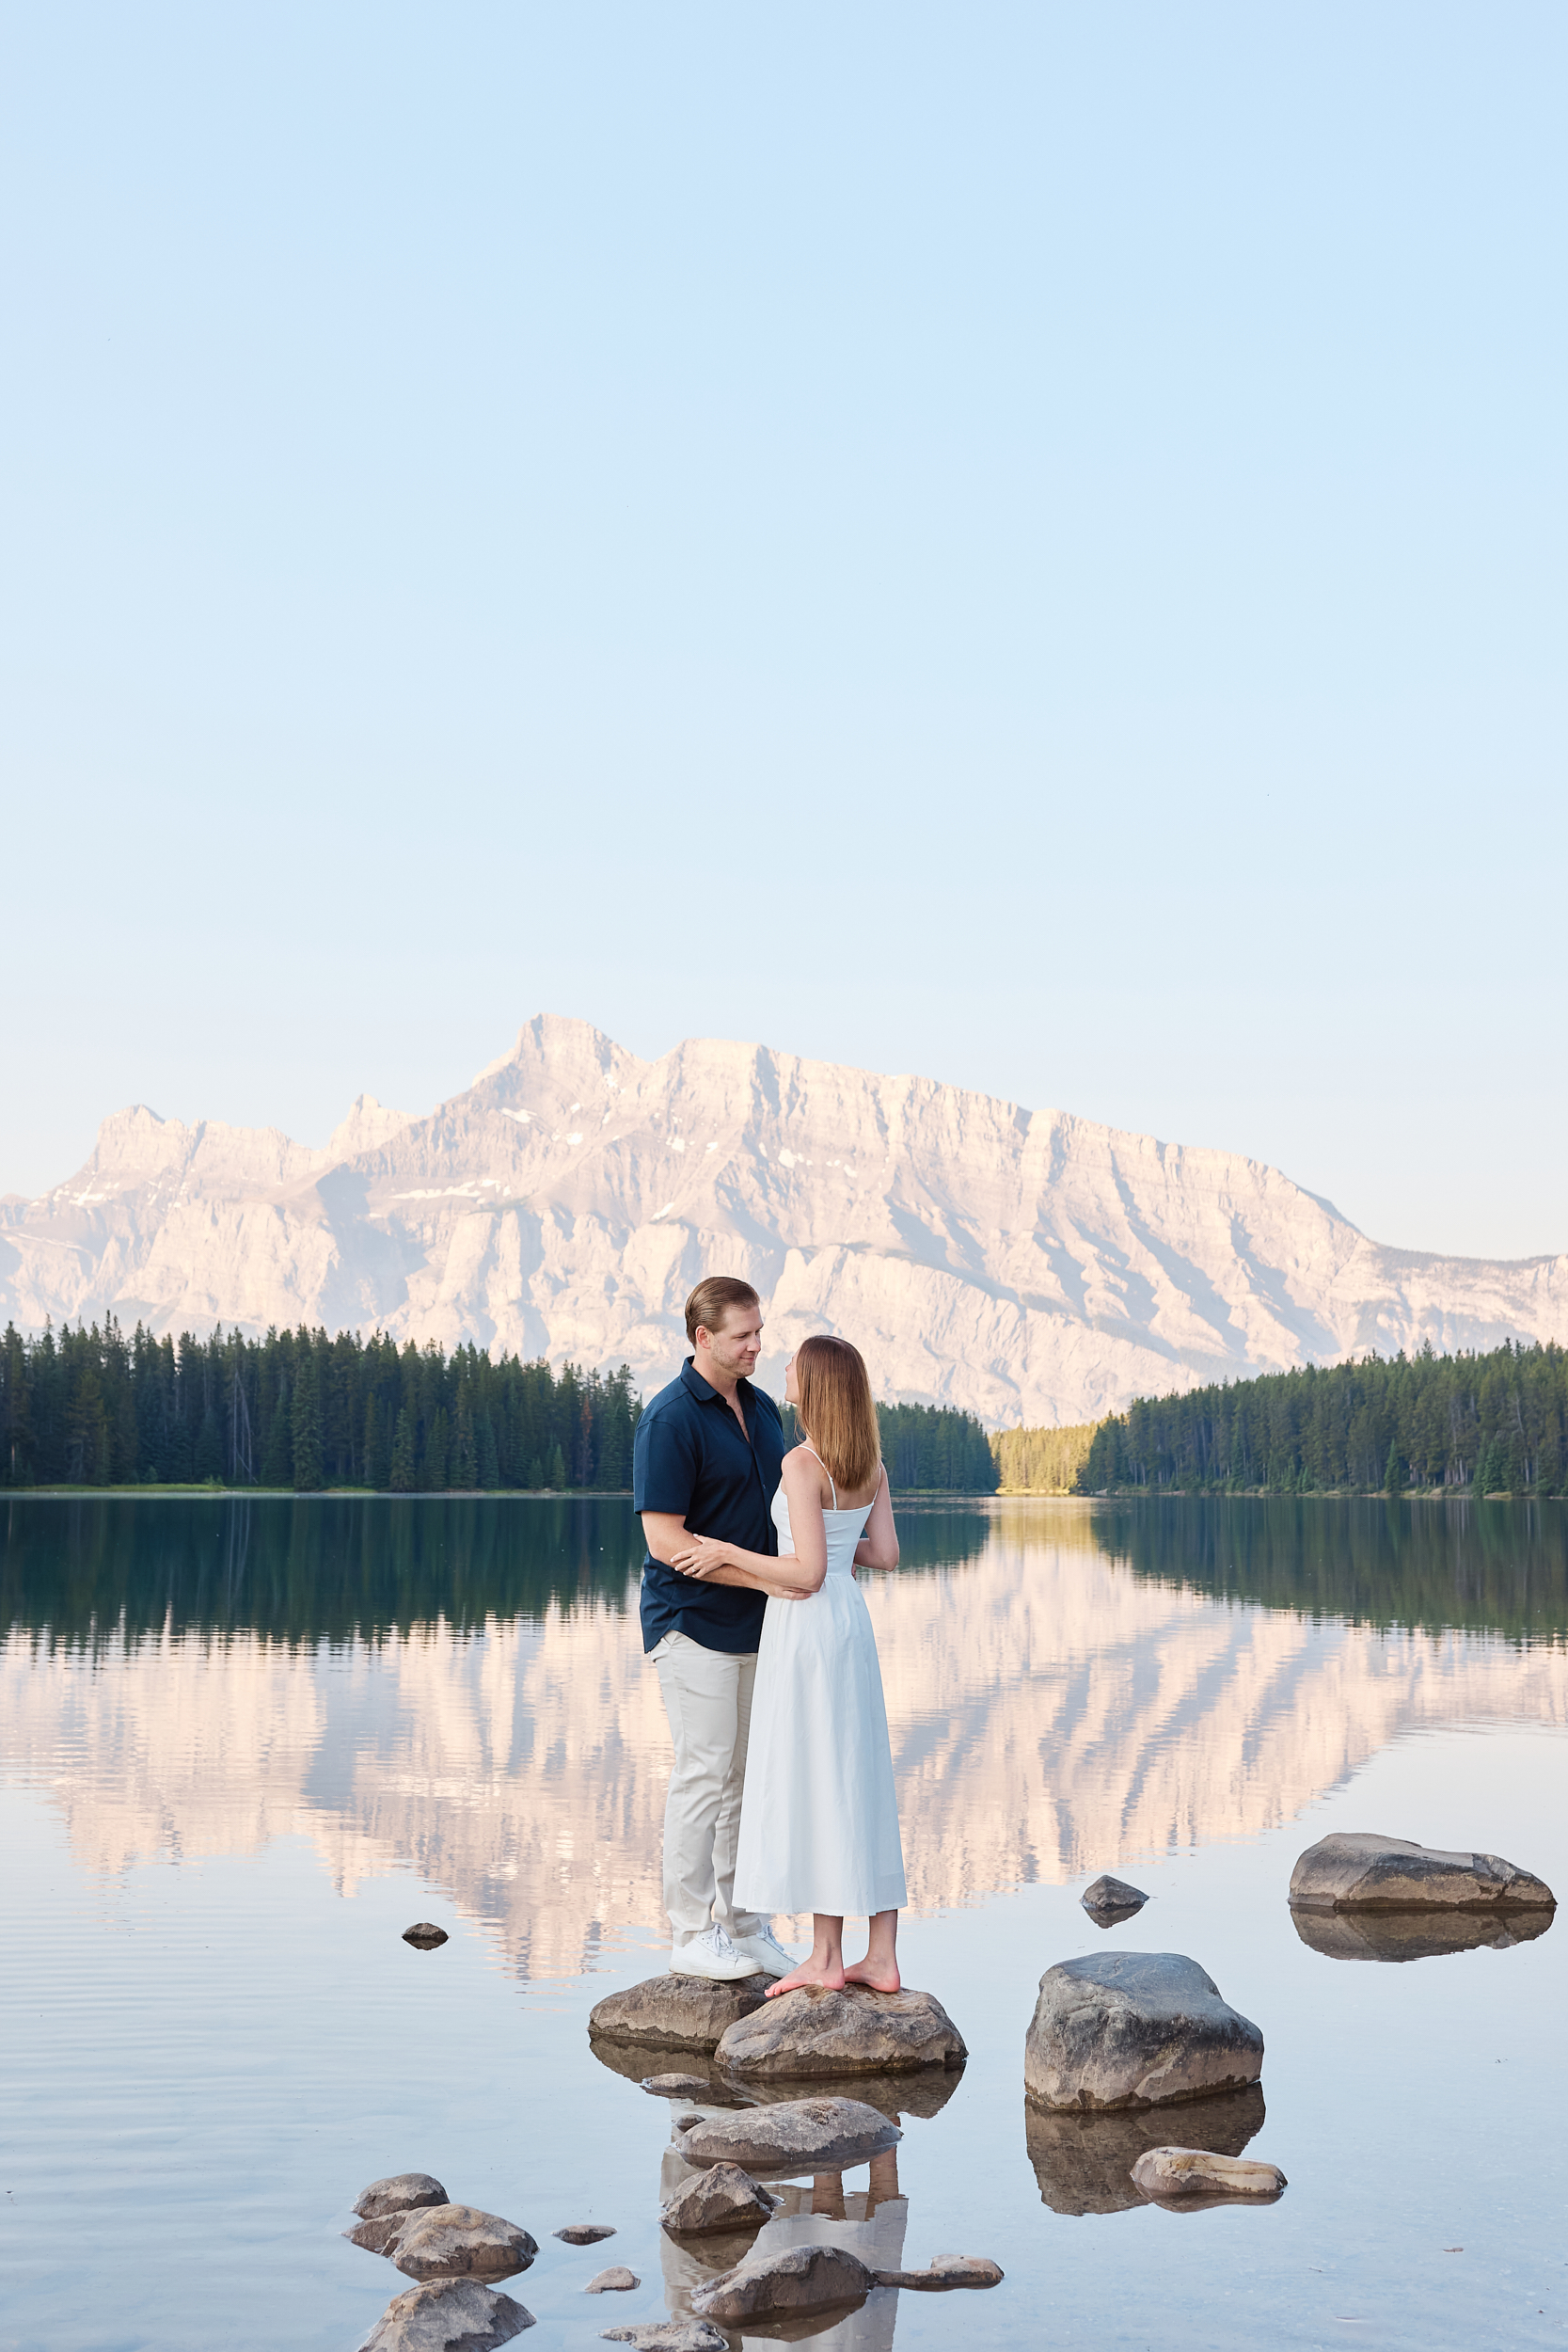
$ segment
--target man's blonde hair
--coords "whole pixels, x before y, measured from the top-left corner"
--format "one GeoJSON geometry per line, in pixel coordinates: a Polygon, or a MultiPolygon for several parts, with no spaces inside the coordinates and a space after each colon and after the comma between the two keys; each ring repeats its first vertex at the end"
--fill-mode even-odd
{"type": "Polygon", "coordinates": [[[761,1305],[759,1295],[752,1286],[737,1279],[717,1275],[705,1278],[689,1294],[685,1305],[685,1322],[689,1342],[695,1347],[698,1328],[703,1327],[717,1335],[721,1329],[724,1316],[729,1308],[755,1308],[761,1305]]]}
{"type": "Polygon", "coordinates": [[[852,1492],[871,1483],[880,1465],[879,1429],[868,1372],[859,1350],[848,1342],[824,1333],[808,1337],[796,1352],[795,1364],[800,1393],[799,1419],[811,1445],[837,1485],[852,1492]]]}

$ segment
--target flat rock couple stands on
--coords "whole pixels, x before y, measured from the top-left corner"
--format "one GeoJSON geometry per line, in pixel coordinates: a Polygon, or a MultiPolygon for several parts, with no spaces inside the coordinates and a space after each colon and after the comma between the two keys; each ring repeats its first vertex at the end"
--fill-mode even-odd
{"type": "Polygon", "coordinates": [[[802,1441],[786,1454],[779,1407],[752,1385],[764,1323],[757,1292],[735,1278],[708,1277],[692,1291],[685,1310],[691,1357],[644,1410],[635,1438],[634,1498],[648,1545],[641,1592],[644,1647],[657,1665],[675,1753],[664,1823],[663,1893],[673,1926],[673,1972],[715,1979],[774,1976],[770,1995],[804,1984],[897,1990],[896,1914],[907,1899],[884,1701],[872,1625],[853,1570],[895,1567],[899,1555],[869,1377],[857,1349],[828,1334],[807,1338],[787,1365],[785,1393],[799,1419],[802,1441]],[[773,1914],[815,1914],[813,1953],[798,1967],[771,1932],[773,1914]],[[844,1967],[844,1916],[870,1919],[865,1960],[844,1967]]]}

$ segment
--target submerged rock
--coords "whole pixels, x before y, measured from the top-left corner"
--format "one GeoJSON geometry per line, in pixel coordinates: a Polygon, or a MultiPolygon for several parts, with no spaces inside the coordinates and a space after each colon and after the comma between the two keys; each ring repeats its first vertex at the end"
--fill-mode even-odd
{"type": "Polygon", "coordinates": [[[1148,1899],[1144,1892],[1108,1874],[1102,1874],[1085,1889],[1081,1899],[1082,1907],[1099,1925],[1109,1927],[1135,1915],[1148,1899]]]}
{"type": "Polygon", "coordinates": [[[768,2001],[727,2028],[717,2047],[717,2061],[730,2075],[743,2080],[753,2075],[796,2078],[853,2076],[863,2072],[881,2074],[958,2065],[968,2057],[967,2048],[946,2012],[932,1995],[907,1988],[891,1994],[856,1987],[837,1991],[804,1986],[768,2001]]]}
{"type": "Polygon", "coordinates": [[[807,2243],[753,2254],[714,2282],[691,2290],[691,2308],[700,2315],[733,2328],[752,2322],[859,2306],[877,2282],[873,2272],[847,2249],[832,2244],[807,2243]]]}
{"type": "Polygon", "coordinates": [[[404,1930],[401,1939],[419,1949],[435,1949],[449,1940],[448,1932],[434,1923],[419,1922],[404,1930]]]}
{"type": "Polygon", "coordinates": [[[854,2098],[811,2097],[700,2118],[684,2130],[677,2124],[675,2145],[680,2155],[689,2164],[735,2163],[753,2170],[775,2170],[805,2165],[848,2165],[895,2143],[902,2135],[877,2108],[854,2098]]]}
{"type": "Polygon", "coordinates": [[[1331,1911],[1341,1909],[1477,1909],[1493,1911],[1554,1907],[1556,1898],[1542,1880],[1494,1854],[1427,1849],[1410,1841],[1364,1833],[1331,1835],[1306,1851],[1297,1861],[1290,1883],[1289,1902],[1294,1910],[1331,1911]]]}
{"type": "Polygon", "coordinates": [[[942,2291],[963,2288],[988,2288],[1002,2282],[1005,2274],[993,2261],[978,2257],[951,2255],[937,2257],[925,2269],[890,2271],[878,2269],[873,2275],[878,2285],[922,2291],[942,2291]]]}
{"type": "Polygon", "coordinates": [[[628,2291],[638,2288],[641,2282],[638,2276],[625,2265],[614,2265],[598,2272],[588,2283],[583,2292],[590,2294],[628,2291]]]}
{"type": "MultiPolygon", "coordinates": [[[[812,2097],[837,2097],[876,2107],[891,2124],[899,2125],[907,2115],[928,2121],[942,2110],[963,2079],[965,2068],[960,2064],[950,2067],[932,2067],[880,2075],[869,2074],[808,2078],[812,2097]]],[[[751,2075],[736,2083],[719,2105],[753,2106],[795,2103],[807,2086],[800,2078],[751,2075]]]]}
{"type": "Polygon", "coordinates": [[[770,2217],[779,2202],[736,2164],[725,2162],[715,2164],[684,2183],[663,2208],[660,2218],[663,2231],[673,2236],[708,2235],[761,2224],[770,2217]]]}
{"type": "Polygon", "coordinates": [[[602,2339],[639,2346],[639,2352],[729,2352],[729,2339],[716,2328],[700,2320],[675,2318],[640,2326],[609,2328],[600,2331],[602,2339]]]}
{"type": "MultiPolygon", "coordinates": [[[[1064,2110],[1047,2111],[1028,2102],[1025,2108],[1025,2144],[1043,2204],[1071,2217],[1131,2210],[1145,2202],[1131,2177],[1136,2162],[1149,2148],[1165,2143],[1171,2125],[1169,2109],[1121,2110],[1097,2114],[1064,2110]]],[[[1239,2156],[1266,2122],[1266,2107],[1260,2086],[1196,2101],[1181,2110],[1182,2130],[1206,2150],[1239,2156]]]]}
{"type": "Polygon", "coordinates": [[[617,2233],[613,2225],[588,2223],[565,2225],[552,2233],[559,2240],[571,2246],[583,2246],[594,2244],[617,2233]]]}
{"type": "Polygon", "coordinates": [[[386,2249],[399,2270],[421,2281],[465,2276],[503,2277],[527,2268],[539,2251],[535,2241],[529,2232],[503,2218],[463,2204],[448,2203],[412,2211],[386,2249]]]}
{"type": "Polygon", "coordinates": [[[1045,2107],[1101,2111],[1180,2102],[1235,2089],[1259,2078],[1264,2046],[1260,2030],[1224,2001],[1211,1977],[1185,1955],[1113,1952],[1061,1963],[1044,1973],[1025,2044],[1025,2086],[1028,2096],[1045,2107]]]}
{"type": "Polygon", "coordinates": [[[769,1979],[762,1974],[732,1981],[714,1981],[669,1973],[607,1994],[590,2012],[589,2034],[598,2040],[636,2042],[649,2048],[713,2051],[729,2026],[762,2005],[769,1979]]]}
{"type": "Polygon", "coordinates": [[[1287,2185],[1286,2176],[1275,2165],[1180,2146],[1161,2146],[1146,2151],[1132,2167],[1132,2181],[1150,2201],[1183,2200],[1199,2195],[1215,2201],[1222,2200],[1275,2201],[1287,2185]]]}
{"type": "Polygon", "coordinates": [[[705,2097],[711,2087],[708,2077],[688,2074],[665,2073],[641,2078],[640,2087],[648,2093],[666,2097],[705,2097]]]}
{"type": "Polygon", "coordinates": [[[1395,1963],[1455,1954],[1484,1947],[1502,1950],[1537,1939],[1553,1926],[1555,1909],[1541,1908],[1483,1912],[1475,1910],[1321,1912],[1293,1908],[1291,1915],[1300,1941],[1319,1952],[1336,1960],[1395,1963]]]}
{"type": "Polygon", "coordinates": [[[491,2352],[534,2324],[533,2314],[513,2298],[465,2277],[421,2285],[396,2296],[361,2344],[358,2352],[491,2352]]]}

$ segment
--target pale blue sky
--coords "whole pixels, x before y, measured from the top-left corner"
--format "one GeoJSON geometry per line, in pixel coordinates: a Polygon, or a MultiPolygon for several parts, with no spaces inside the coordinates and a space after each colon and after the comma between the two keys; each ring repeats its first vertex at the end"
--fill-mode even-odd
{"type": "Polygon", "coordinates": [[[360,1088],[413,1110],[462,1087],[537,1009],[583,1014],[645,1055],[705,1033],[944,1079],[1274,1161],[1385,1241],[1491,1254],[1568,1248],[1564,1091],[1564,15],[1560,6],[640,7],[164,6],[7,7],[0,102],[5,998],[0,1189],[41,1189],[85,1157],[100,1115],[128,1101],[324,1136],[360,1088]]]}

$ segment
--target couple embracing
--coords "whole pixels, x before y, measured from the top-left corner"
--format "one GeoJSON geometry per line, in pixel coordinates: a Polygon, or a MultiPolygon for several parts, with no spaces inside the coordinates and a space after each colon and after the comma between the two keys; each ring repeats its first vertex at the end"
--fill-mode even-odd
{"type": "Polygon", "coordinates": [[[686,1302],[689,1355],[679,1375],[644,1410],[635,1438],[634,1500],[648,1545],[641,1592],[644,1647],[657,1665],[675,1754],[665,1812],[663,1882],[676,1974],[727,1980],[762,1973],[776,1979],[768,1996],[802,1984],[897,1990],[896,1926],[906,1891],[884,1700],[871,1621],[853,1571],[896,1566],[898,1550],[869,1376],[856,1348],[828,1334],[807,1338],[787,1365],[785,1398],[795,1406],[802,1441],[786,1454],[779,1407],[750,1380],[761,1352],[763,1317],[757,1292],[732,1277],[707,1277],[686,1302]],[[815,1914],[813,1953],[798,1966],[771,1932],[773,1914],[815,1914]],[[869,1918],[869,1947],[863,1962],[844,1966],[844,1918],[869,1918]]]}

